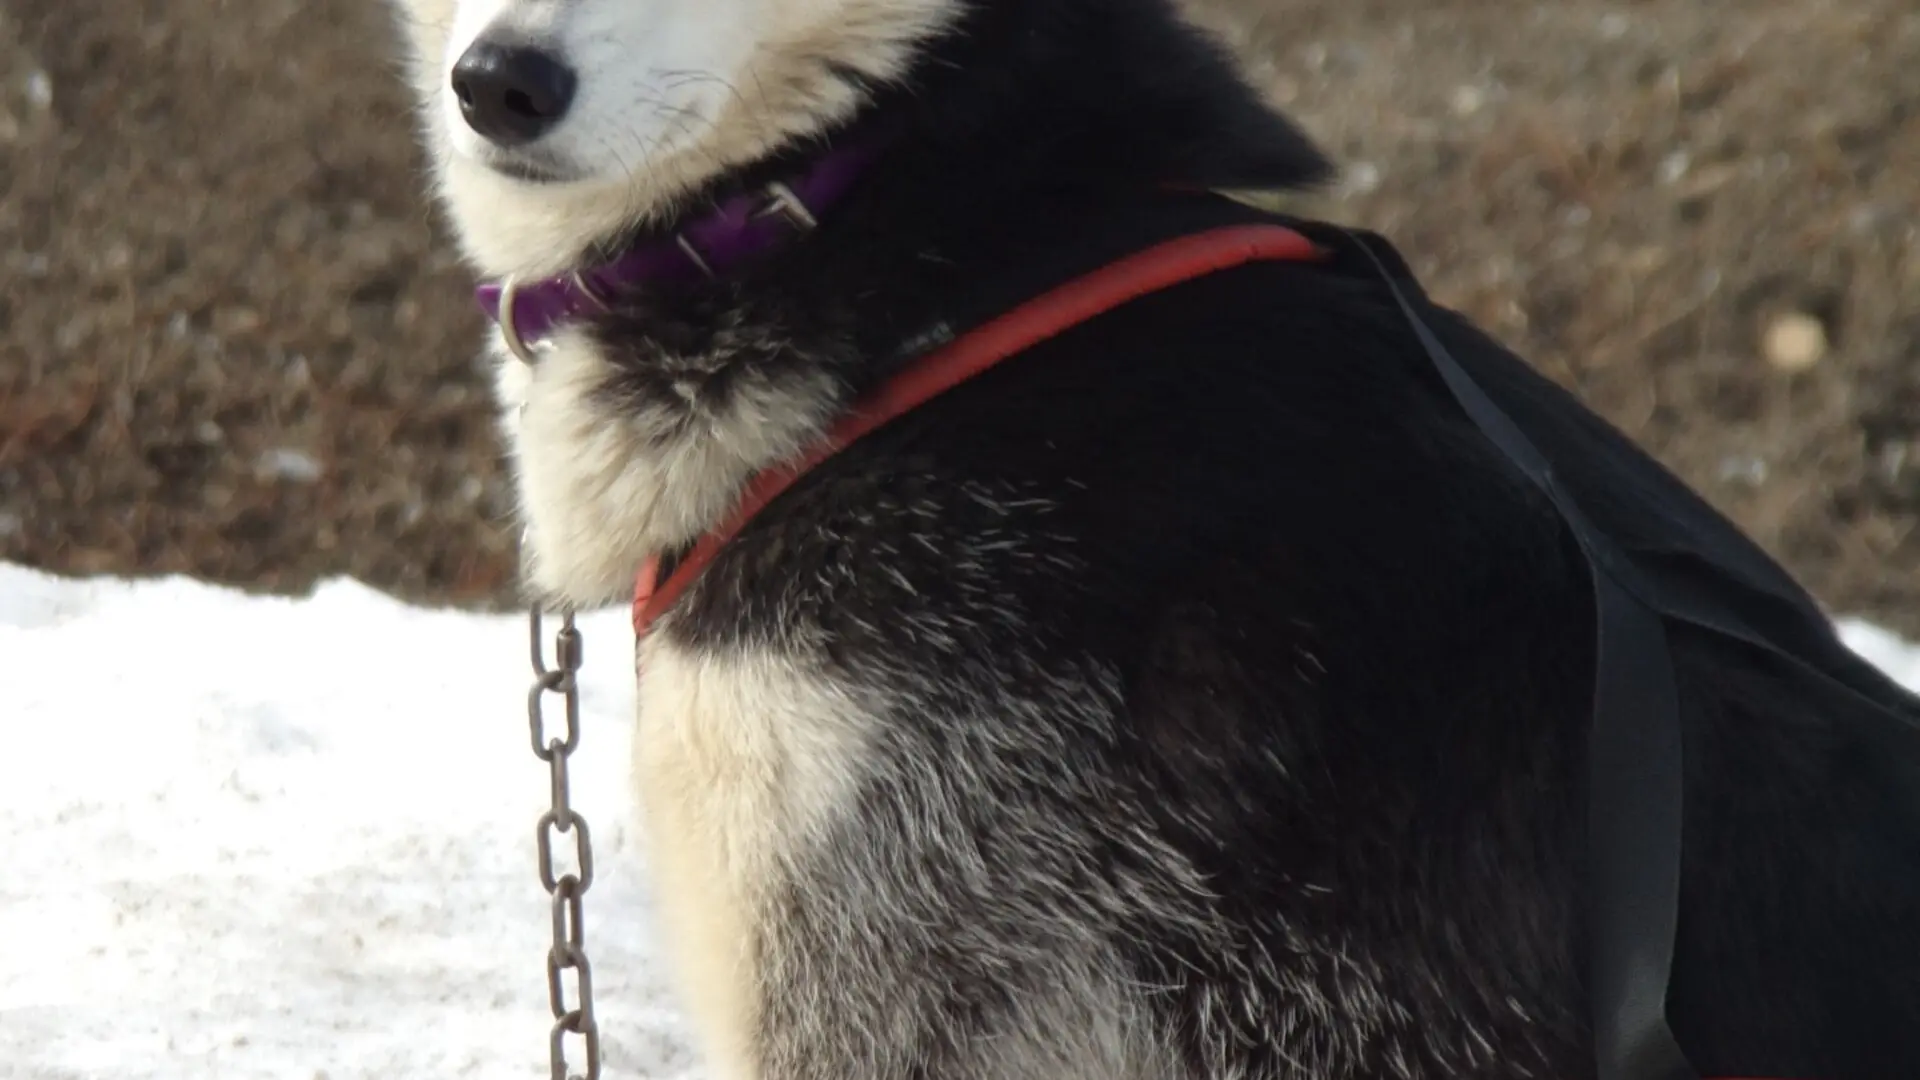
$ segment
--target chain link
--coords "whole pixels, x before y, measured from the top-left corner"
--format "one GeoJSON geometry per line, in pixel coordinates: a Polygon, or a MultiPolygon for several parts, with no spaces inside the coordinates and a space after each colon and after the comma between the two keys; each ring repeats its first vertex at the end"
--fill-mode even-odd
{"type": "Polygon", "coordinates": [[[581,741],[578,676],[582,660],[582,638],[570,613],[554,637],[554,664],[549,668],[545,654],[542,612],[536,606],[530,613],[531,657],[535,680],[527,698],[533,753],[549,766],[551,808],[539,818],[536,835],[539,880],[550,896],[552,908],[552,941],[546,960],[548,996],[554,1022],[550,1035],[551,1080],[598,1080],[600,1073],[599,1035],[592,997],[591,970],[586,953],[582,898],[593,882],[592,853],[587,823],[571,806],[568,760],[581,741]],[[558,695],[564,706],[564,737],[550,736],[543,708],[550,695],[558,695]],[[556,869],[554,833],[573,837],[574,858],[572,869],[556,869]],[[585,1061],[583,1073],[572,1072],[567,1057],[568,1035],[579,1036],[585,1061]],[[572,971],[573,997],[569,1000],[567,973],[572,971]]]}

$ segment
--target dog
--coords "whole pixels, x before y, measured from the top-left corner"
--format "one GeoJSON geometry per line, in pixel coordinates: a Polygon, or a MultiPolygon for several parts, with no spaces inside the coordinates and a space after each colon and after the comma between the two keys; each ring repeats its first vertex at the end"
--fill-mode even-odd
{"type": "MultiPolygon", "coordinates": [[[[636,778],[666,941],[704,1054],[725,1080],[1287,1080],[1593,1077],[1587,733],[1595,712],[1596,603],[1588,563],[1561,515],[1446,398],[1409,325],[1371,272],[1271,261],[1172,285],[1067,328],[839,449],[745,521],[640,638],[636,778]]],[[[731,518],[755,479],[802,457],[878,387],[997,314],[1167,232],[1255,214],[1210,192],[1304,188],[1330,170],[1311,140],[1248,87],[1220,47],[1166,0],[395,0],[436,193],[476,274],[500,287],[490,350],[525,533],[525,580],[538,603],[573,610],[628,598],[647,560],[684,553],[731,518]],[[688,242],[692,222],[723,219],[736,240],[765,218],[780,234],[743,252],[688,242]],[[675,274],[589,277],[637,252],[680,262],[675,274]]],[[[1810,599],[1719,516],[1615,432],[1459,318],[1438,310],[1438,332],[1527,426],[1601,525],[1651,550],[1670,534],[1707,538],[1810,665],[1847,684],[1857,716],[1795,682],[1778,658],[1689,626],[1668,635],[1684,725],[1685,849],[1667,1016],[1690,1061],[1707,1076],[1920,1077],[1920,707],[1852,662],[1810,599]]],[[[1299,222],[1308,238],[1338,249],[1340,235],[1299,222]]]]}

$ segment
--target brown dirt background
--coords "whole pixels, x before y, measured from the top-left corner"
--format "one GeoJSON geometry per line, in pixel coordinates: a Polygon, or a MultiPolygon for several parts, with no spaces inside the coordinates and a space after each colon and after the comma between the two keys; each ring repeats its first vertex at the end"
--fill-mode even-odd
{"type": "MultiPolygon", "coordinates": [[[[472,358],[482,329],[445,231],[428,207],[386,14],[376,0],[0,0],[0,559],[78,574],[185,574],[281,593],[344,573],[417,601],[489,607],[514,599],[510,501],[483,376],[472,358]]],[[[1439,299],[1465,310],[1627,430],[1743,525],[1834,608],[1919,633],[1920,626],[1920,13],[1910,0],[1193,0],[1238,43],[1257,77],[1349,170],[1338,188],[1294,207],[1380,229],[1402,246],[1439,299]],[[1818,327],[1827,347],[1789,369],[1770,359],[1767,330],[1784,317],[1818,327]]]]}

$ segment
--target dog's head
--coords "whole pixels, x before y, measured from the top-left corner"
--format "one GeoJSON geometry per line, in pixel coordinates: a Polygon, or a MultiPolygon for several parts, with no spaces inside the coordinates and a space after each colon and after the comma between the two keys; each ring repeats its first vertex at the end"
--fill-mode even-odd
{"type": "Polygon", "coordinates": [[[412,72],[433,167],[473,259],[490,274],[552,272],[588,246],[664,212],[704,181],[849,117],[873,87],[902,77],[919,45],[961,16],[968,0],[396,0],[411,48],[412,72]]]}

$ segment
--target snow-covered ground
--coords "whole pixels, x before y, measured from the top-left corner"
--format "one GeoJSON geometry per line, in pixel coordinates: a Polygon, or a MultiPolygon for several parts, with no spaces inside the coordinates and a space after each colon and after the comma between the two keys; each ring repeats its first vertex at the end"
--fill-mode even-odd
{"type": "MultiPolygon", "coordinates": [[[[549,1017],[543,969],[550,910],[535,871],[535,823],[548,795],[546,770],[529,749],[524,703],[529,674],[524,620],[417,610],[350,582],[330,582],[306,600],[258,598],[186,580],[61,580],[0,564],[0,1077],[23,1080],[322,1080],[546,1077],[549,1017]]],[[[652,942],[625,773],[631,734],[631,630],[622,611],[585,618],[584,738],[574,769],[574,801],[593,827],[597,878],[587,897],[587,932],[609,1076],[664,1078],[699,1074],[652,942]]]]}
{"type": "MultiPolygon", "coordinates": [[[[528,1078],[546,1075],[544,957],[549,912],[533,863],[534,824],[546,797],[546,775],[528,747],[523,701],[529,676],[523,621],[412,609],[354,583],[332,582],[304,600],[258,598],[190,581],[63,580],[0,564],[0,1005],[0,1077],[39,1080],[528,1078]]],[[[586,920],[609,1075],[630,1079],[698,1075],[653,942],[625,778],[632,694],[626,614],[611,610],[584,620],[586,720],[573,795],[595,831],[596,875],[586,920]]],[[[1847,624],[1849,642],[1909,685],[1920,685],[1920,651],[1867,625],[1847,624]]]]}

